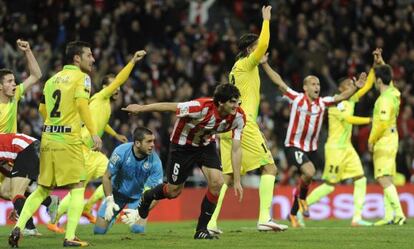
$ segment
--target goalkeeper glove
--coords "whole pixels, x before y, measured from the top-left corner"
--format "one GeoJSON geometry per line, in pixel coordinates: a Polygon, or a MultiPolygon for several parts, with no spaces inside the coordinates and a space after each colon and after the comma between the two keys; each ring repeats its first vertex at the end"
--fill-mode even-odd
{"type": "Polygon", "coordinates": [[[114,215],[114,211],[119,211],[120,209],[119,207],[114,201],[113,195],[110,195],[105,198],[106,203],[105,216],[105,220],[110,221],[114,215]]]}

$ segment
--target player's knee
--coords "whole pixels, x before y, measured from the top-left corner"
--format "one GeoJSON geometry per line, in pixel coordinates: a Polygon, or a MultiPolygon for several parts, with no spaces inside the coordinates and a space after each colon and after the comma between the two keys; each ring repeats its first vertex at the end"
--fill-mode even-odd
{"type": "Polygon", "coordinates": [[[212,193],[219,193],[224,182],[222,178],[216,178],[218,179],[213,179],[209,184],[209,188],[212,193]]]}
{"type": "Polygon", "coordinates": [[[107,230],[107,227],[103,227],[97,226],[95,224],[94,230],[94,234],[99,234],[103,235],[101,234],[106,234],[107,230]]]}
{"type": "Polygon", "coordinates": [[[145,231],[145,227],[137,224],[135,224],[131,226],[130,225],[130,229],[132,233],[144,233],[145,231]]]}
{"type": "Polygon", "coordinates": [[[277,174],[277,168],[275,164],[268,164],[262,167],[262,175],[272,175],[276,176],[277,174]]]}

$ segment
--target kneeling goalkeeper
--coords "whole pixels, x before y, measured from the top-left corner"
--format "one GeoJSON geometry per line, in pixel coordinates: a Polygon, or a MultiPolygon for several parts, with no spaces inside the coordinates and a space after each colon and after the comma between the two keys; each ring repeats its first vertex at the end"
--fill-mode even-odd
{"type": "MultiPolygon", "coordinates": [[[[163,175],[162,163],[157,154],[153,150],[155,137],[152,131],[143,127],[137,127],[134,132],[134,142],[123,144],[114,149],[108,164],[108,167],[103,177],[102,181],[105,195],[105,199],[99,209],[96,223],[94,229],[94,234],[105,234],[110,226],[112,225],[120,211],[126,206],[130,209],[137,209],[140,202],[141,196],[145,189],[154,187],[162,183],[163,175]]],[[[123,222],[129,225],[132,233],[144,233],[146,220],[138,219],[135,217],[129,217],[127,213],[123,218],[123,222]]]]}

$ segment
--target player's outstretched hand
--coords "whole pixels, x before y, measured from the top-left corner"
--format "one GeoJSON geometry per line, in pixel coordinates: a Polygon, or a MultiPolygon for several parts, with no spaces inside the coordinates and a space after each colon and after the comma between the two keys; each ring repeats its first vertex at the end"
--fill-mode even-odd
{"type": "Polygon", "coordinates": [[[128,142],[128,138],[125,136],[121,134],[116,134],[115,137],[118,141],[122,143],[126,143],[128,142]]]}
{"type": "Polygon", "coordinates": [[[133,104],[131,104],[124,108],[121,108],[122,111],[125,111],[133,114],[137,114],[142,111],[143,107],[143,105],[133,104]]]}
{"type": "Polygon", "coordinates": [[[383,59],[382,54],[382,50],[381,48],[377,48],[373,51],[374,61],[374,66],[385,65],[385,61],[383,59]]]}
{"type": "Polygon", "coordinates": [[[263,20],[270,20],[271,18],[271,11],[272,7],[269,5],[267,6],[263,6],[262,9],[262,14],[263,20]]]}
{"type": "Polygon", "coordinates": [[[92,149],[92,150],[96,151],[100,151],[102,147],[102,142],[101,138],[97,135],[93,135],[92,138],[94,145],[92,149]]]}
{"type": "Polygon", "coordinates": [[[119,211],[120,209],[120,208],[114,201],[113,195],[112,195],[105,197],[106,205],[106,206],[104,218],[107,221],[111,221],[114,215],[114,211],[119,211]]]}
{"type": "Polygon", "coordinates": [[[235,181],[233,188],[234,186],[235,196],[238,197],[239,202],[241,202],[243,198],[243,189],[240,182],[236,183],[235,181]]]}
{"type": "Polygon", "coordinates": [[[21,51],[25,52],[30,50],[30,47],[29,42],[19,39],[16,42],[18,47],[21,51]]]}
{"type": "Polygon", "coordinates": [[[132,62],[135,63],[143,59],[146,54],[146,51],[144,50],[140,50],[136,52],[135,53],[132,59],[132,62]]]}
{"type": "Polygon", "coordinates": [[[138,221],[140,217],[137,209],[125,209],[124,211],[124,215],[121,216],[121,218],[122,222],[130,226],[131,226],[137,222],[137,219],[138,221]]]}
{"type": "Polygon", "coordinates": [[[367,74],[364,72],[362,72],[359,76],[358,80],[355,82],[355,86],[359,88],[362,88],[363,87],[365,83],[367,78],[367,74]]]}

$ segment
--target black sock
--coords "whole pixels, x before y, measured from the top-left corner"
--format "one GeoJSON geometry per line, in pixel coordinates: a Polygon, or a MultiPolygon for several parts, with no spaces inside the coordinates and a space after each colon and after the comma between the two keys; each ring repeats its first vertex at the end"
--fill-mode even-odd
{"type": "Polygon", "coordinates": [[[155,187],[149,190],[145,191],[144,196],[145,203],[146,202],[150,202],[150,203],[154,200],[159,200],[167,198],[165,195],[164,190],[164,186],[166,186],[166,184],[160,184],[155,187]]]}
{"type": "Polygon", "coordinates": [[[201,212],[199,217],[197,226],[196,231],[205,230],[207,230],[207,226],[216,207],[216,203],[211,202],[207,197],[207,195],[206,195],[203,200],[201,206],[201,212]]]}
{"type": "Polygon", "coordinates": [[[47,196],[46,198],[42,203],[43,206],[47,207],[51,204],[52,200],[50,196],[47,196]]]}
{"type": "Polygon", "coordinates": [[[307,195],[309,187],[309,185],[305,185],[303,182],[300,187],[299,194],[299,198],[303,200],[306,200],[307,195]]]}
{"type": "MultiPolygon", "coordinates": [[[[17,212],[19,216],[22,210],[26,199],[22,196],[18,197],[15,197],[14,201],[13,202],[14,208],[17,212]]],[[[36,228],[33,222],[33,220],[31,217],[27,222],[25,228],[30,229],[34,229],[36,228]]]]}
{"type": "Polygon", "coordinates": [[[291,210],[290,214],[296,216],[299,209],[299,207],[298,198],[294,198],[294,200],[291,210]]]}
{"type": "Polygon", "coordinates": [[[147,218],[149,213],[149,209],[151,204],[153,200],[158,200],[165,199],[166,197],[164,191],[166,184],[160,184],[155,187],[151,189],[144,192],[140,205],[138,209],[140,217],[145,218],[147,218]]]}

